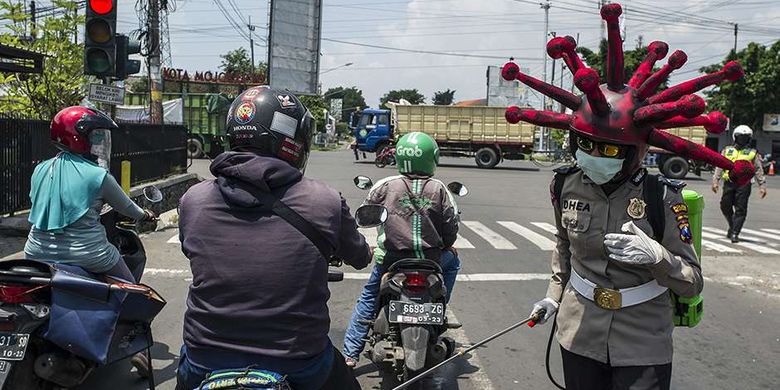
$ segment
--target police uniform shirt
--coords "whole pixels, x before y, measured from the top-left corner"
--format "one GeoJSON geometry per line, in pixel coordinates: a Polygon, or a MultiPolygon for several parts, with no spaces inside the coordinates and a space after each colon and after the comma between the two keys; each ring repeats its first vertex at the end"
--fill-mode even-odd
{"type": "Polygon", "coordinates": [[[663,293],[650,301],[616,310],[603,309],[590,300],[579,295],[572,287],[567,285],[572,268],[582,277],[601,287],[620,289],[638,286],[655,279],[661,285],[682,296],[690,297],[699,294],[703,287],[703,278],[691,240],[687,217],[680,188],[664,185],[663,202],[665,221],[662,245],[666,250],[661,262],[652,266],[627,265],[610,259],[604,244],[604,236],[609,233],[619,233],[623,224],[631,220],[652,238],[653,230],[647,218],[647,211],[638,219],[632,218],[627,211],[632,199],[643,199],[643,181],[646,171],[640,170],[636,175],[608,195],[580,171],[565,176],[560,202],[554,202],[557,231],[557,243],[551,263],[553,273],[546,296],[560,303],[557,324],[557,337],[562,347],[571,352],[614,366],[626,366],[666,364],[672,361],[672,333],[674,329],[670,293],[663,293]]]}

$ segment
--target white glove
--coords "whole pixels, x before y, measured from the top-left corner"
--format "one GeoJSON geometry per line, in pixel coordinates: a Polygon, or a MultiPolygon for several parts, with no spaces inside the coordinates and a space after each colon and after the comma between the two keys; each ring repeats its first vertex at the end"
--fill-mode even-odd
{"type": "Polygon", "coordinates": [[[606,235],[604,243],[609,253],[609,257],[613,260],[632,265],[654,265],[659,263],[663,258],[665,250],[658,242],[651,238],[630,220],[622,226],[621,230],[627,234],[619,234],[611,233],[606,235]]]}
{"type": "Polygon", "coordinates": [[[537,323],[539,324],[543,324],[557,312],[559,305],[559,303],[555,301],[550,298],[544,298],[544,299],[535,303],[533,307],[530,315],[531,317],[535,316],[542,310],[546,310],[544,317],[540,319],[537,323]]]}

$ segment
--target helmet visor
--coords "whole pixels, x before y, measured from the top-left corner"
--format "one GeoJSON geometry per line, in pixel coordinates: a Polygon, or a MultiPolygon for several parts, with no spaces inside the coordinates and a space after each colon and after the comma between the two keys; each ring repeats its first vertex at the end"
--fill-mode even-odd
{"type": "Polygon", "coordinates": [[[108,170],[110,169],[111,145],[111,131],[107,129],[96,129],[89,132],[90,153],[94,161],[100,166],[108,170]]]}

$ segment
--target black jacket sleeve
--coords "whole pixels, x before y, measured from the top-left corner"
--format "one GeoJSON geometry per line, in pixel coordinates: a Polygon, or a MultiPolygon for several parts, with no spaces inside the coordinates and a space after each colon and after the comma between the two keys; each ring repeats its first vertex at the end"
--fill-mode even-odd
{"type": "Polygon", "coordinates": [[[346,263],[357,269],[364,269],[371,261],[371,253],[363,235],[358,232],[356,223],[344,198],[342,196],[341,201],[341,221],[339,235],[339,243],[336,255],[346,263]]]}

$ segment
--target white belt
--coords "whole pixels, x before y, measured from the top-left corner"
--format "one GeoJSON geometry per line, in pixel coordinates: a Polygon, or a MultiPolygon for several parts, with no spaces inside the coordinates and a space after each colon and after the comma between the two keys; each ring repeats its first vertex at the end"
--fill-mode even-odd
{"type": "Polygon", "coordinates": [[[604,309],[615,310],[640,304],[649,301],[666,292],[668,288],[659,285],[655,279],[641,285],[617,290],[601,287],[582,277],[572,268],[571,271],[570,284],[580,295],[594,302],[598,306],[604,309]]]}

